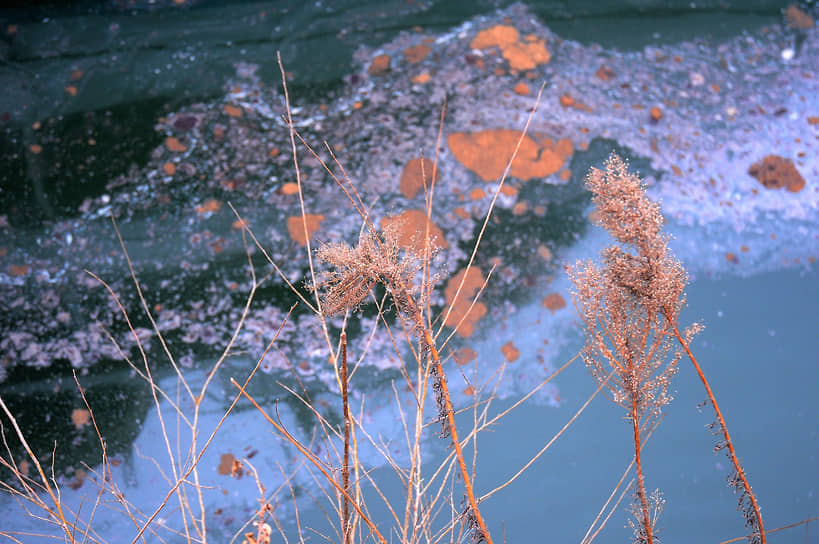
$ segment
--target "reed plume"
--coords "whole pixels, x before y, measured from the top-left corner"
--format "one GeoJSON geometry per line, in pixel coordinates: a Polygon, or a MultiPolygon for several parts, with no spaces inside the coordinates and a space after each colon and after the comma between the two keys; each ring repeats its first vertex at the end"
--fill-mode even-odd
{"type": "MultiPolygon", "coordinates": [[[[593,169],[586,181],[599,212],[599,221],[618,243],[605,249],[602,254],[603,267],[591,261],[578,263],[570,270],[576,304],[585,326],[587,342],[582,355],[594,379],[600,383],[605,382],[612,400],[627,411],[627,420],[631,423],[637,476],[634,509],[635,542],[653,544],[656,540],[656,522],[663,502],[659,491],[647,494],[641,460],[643,433],[660,415],[664,406],[672,399],[668,386],[683,352],[674,350],[675,338],[665,312],[666,307],[675,318],[684,305],[685,271],[667,249],[667,237],[661,233],[663,221],[659,206],[647,199],[640,179],[628,173],[626,165],[618,156],[611,156],[604,171],[593,169]]],[[[684,333],[688,339],[697,331],[696,325],[684,333]]]]}
{"type": "Polygon", "coordinates": [[[750,544],[765,544],[765,533],[759,506],[737,456],[722,413],[702,369],[690,349],[691,338],[702,329],[699,323],[681,331],[678,324],[679,314],[685,304],[684,288],[687,280],[683,266],[668,250],[668,236],[662,233],[663,218],[658,204],[648,200],[641,180],[629,172],[625,163],[615,155],[611,155],[604,171],[593,169],[587,179],[587,186],[592,192],[600,223],[618,243],[603,250],[603,267],[599,268],[592,262],[580,263],[571,271],[577,304],[586,327],[587,341],[584,356],[593,376],[600,381],[612,374],[609,385],[613,400],[628,410],[633,429],[638,480],[635,534],[637,542],[653,542],[655,532],[645,491],[640,460],[640,432],[660,414],[663,406],[669,402],[668,383],[683,352],[688,356],[703,384],[718,419],[711,427],[714,434],[722,436],[714,451],[725,450],[734,470],[728,478],[729,485],[739,494],[739,506],[751,535],[750,544]],[[671,354],[673,343],[678,344],[678,351],[671,354]]]}

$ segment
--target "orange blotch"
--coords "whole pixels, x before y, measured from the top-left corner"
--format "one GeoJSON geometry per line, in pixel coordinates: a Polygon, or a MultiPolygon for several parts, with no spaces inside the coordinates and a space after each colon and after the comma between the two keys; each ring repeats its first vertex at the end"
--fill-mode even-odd
{"type": "Polygon", "coordinates": [[[546,50],[544,40],[540,40],[535,37],[527,37],[527,41],[520,41],[518,32],[514,27],[507,25],[496,25],[477,34],[470,44],[471,49],[485,49],[493,47],[498,47],[512,70],[524,71],[533,69],[539,65],[550,62],[550,53],[546,50]]]}
{"type": "Polygon", "coordinates": [[[476,359],[478,354],[473,349],[466,347],[457,349],[453,353],[453,357],[455,361],[458,366],[462,366],[466,365],[470,363],[476,359]]]}
{"type": "Polygon", "coordinates": [[[735,254],[731,252],[727,252],[725,255],[725,260],[733,264],[738,264],[739,262],[738,258],[735,254]]]}
{"type": "Polygon", "coordinates": [[[235,230],[240,230],[247,227],[249,225],[248,224],[247,220],[243,219],[236,219],[232,224],[232,229],[235,230]]]}
{"type": "Polygon", "coordinates": [[[459,217],[463,219],[468,219],[472,216],[470,214],[465,208],[461,207],[458,207],[453,210],[455,214],[459,217]]]}
{"type": "Polygon", "coordinates": [[[10,265],[8,269],[10,275],[15,276],[23,276],[27,274],[29,270],[29,265],[10,265]]]}
{"type": "MultiPolygon", "coordinates": [[[[447,141],[450,149],[457,160],[467,168],[473,171],[483,180],[489,182],[500,178],[520,138],[520,131],[505,129],[490,129],[471,133],[454,133],[449,135],[447,141]]],[[[524,180],[546,177],[555,173],[561,169],[573,152],[571,143],[568,139],[560,140],[556,145],[550,140],[537,141],[528,134],[523,139],[510,171],[511,176],[524,180]]]]}
{"type": "Polygon", "coordinates": [[[165,144],[168,149],[173,152],[183,152],[187,151],[187,147],[183,144],[175,137],[166,137],[165,144]]]}
{"type": "Polygon", "coordinates": [[[505,183],[500,189],[500,193],[509,196],[515,196],[518,194],[518,190],[515,186],[508,183],[505,183]]]}
{"type": "Polygon", "coordinates": [[[785,19],[789,28],[796,29],[801,29],[803,30],[811,28],[815,25],[813,18],[807,13],[792,3],[784,12],[785,19]]]}
{"type": "Polygon", "coordinates": [[[553,256],[551,250],[547,246],[543,245],[539,245],[537,248],[537,253],[543,260],[547,261],[551,260],[553,256]]]}
{"type": "Polygon", "coordinates": [[[43,148],[40,144],[31,144],[29,147],[29,151],[33,154],[38,154],[42,152],[43,148]]]}
{"type": "Polygon", "coordinates": [[[655,106],[650,109],[650,117],[653,122],[657,122],[661,119],[663,115],[662,111],[659,107],[655,106]]]}
{"type": "Polygon", "coordinates": [[[389,71],[390,67],[391,59],[390,55],[384,54],[375,56],[371,64],[368,69],[368,74],[372,76],[381,75],[389,71]]]}
{"type": "Polygon", "coordinates": [[[73,85],[69,85],[64,88],[64,90],[73,97],[77,96],[78,91],[77,87],[73,85]]]}
{"type": "Polygon", "coordinates": [[[496,46],[501,48],[510,46],[518,42],[519,36],[518,30],[511,26],[505,25],[497,25],[488,29],[482,31],[477,34],[470,44],[470,48],[475,49],[485,49],[496,46]]]}
{"type": "Polygon", "coordinates": [[[541,39],[540,41],[529,43],[517,43],[502,49],[503,56],[508,62],[511,69],[519,71],[531,70],[542,64],[547,64],[550,60],[550,55],[545,46],[545,42],[541,39]]]}
{"type": "Polygon", "coordinates": [[[228,115],[232,117],[239,118],[243,116],[243,110],[241,107],[230,105],[229,104],[224,106],[224,112],[228,115]]]}
{"type": "Polygon", "coordinates": [[[201,215],[213,213],[220,211],[222,205],[221,201],[214,199],[208,199],[201,205],[196,207],[196,211],[201,215]]]}
{"type": "Polygon", "coordinates": [[[176,166],[171,162],[165,162],[162,167],[165,174],[171,176],[175,174],[176,170],[176,166]]]}
{"type": "Polygon", "coordinates": [[[513,215],[519,216],[525,214],[528,210],[528,203],[525,201],[520,201],[515,204],[512,209],[513,215]]]}
{"type": "Polygon", "coordinates": [[[84,74],[83,70],[76,69],[71,72],[70,76],[70,80],[72,81],[76,81],[80,80],[83,76],[84,74]]]}
{"type": "Polygon", "coordinates": [[[404,50],[404,55],[407,61],[411,63],[417,63],[421,61],[431,52],[431,48],[428,45],[420,44],[415,46],[409,47],[404,50]]]}
{"type": "Polygon", "coordinates": [[[468,385],[463,391],[465,395],[472,396],[475,394],[475,390],[473,386],[472,385],[468,385]]]}
{"type": "Polygon", "coordinates": [[[473,190],[469,193],[469,198],[474,201],[476,200],[480,200],[486,197],[486,193],[483,189],[477,188],[473,190]]]}
{"type": "Polygon", "coordinates": [[[307,242],[307,238],[305,238],[305,231],[304,226],[306,222],[307,236],[310,237],[320,228],[321,223],[325,217],[320,214],[304,214],[304,223],[301,215],[292,216],[287,219],[287,227],[291,238],[300,245],[305,246],[307,242]]]}
{"type": "Polygon", "coordinates": [[[407,199],[411,199],[424,190],[424,184],[428,187],[431,185],[433,171],[435,171],[435,182],[440,181],[440,172],[436,170],[434,161],[426,158],[419,158],[412,159],[406,163],[403,169],[400,180],[400,191],[407,199]]]}
{"type": "Polygon", "coordinates": [[[294,195],[298,193],[298,184],[294,182],[287,182],[282,185],[281,190],[283,194],[288,195],[294,195]]]}
{"type": "Polygon", "coordinates": [[[562,309],[566,307],[566,302],[563,296],[559,293],[551,293],[545,297],[542,301],[542,306],[547,308],[553,314],[557,311],[562,309]]]}
{"type": "Polygon", "coordinates": [[[217,470],[220,475],[230,475],[233,469],[234,463],[236,460],[235,456],[231,453],[225,453],[220,456],[220,461],[217,470]]]}
{"type": "Polygon", "coordinates": [[[808,123],[811,125],[819,125],[819,116],[811,116],[807,118],[808,123]]]}
{"type": "Polygon", "coordinates": [[[603,81],[608,81],[616,77],[616,72],[608,66],[602,65],[598,69],[595,73],[596,77],[603,81]]]}
{"type": "Polygon", "coordinates": [[[523,82],[519,82],[519,83],[515,85],[514,89],[513,89],[516,94],[521,95],[528,95],[530,94],[530,90],[529,86],[525,83],[523,82]]]}
{"type": "Polygon", "coordinates": [[[429,73],[425,71],[420,74],[417,75],[412,78],[411,81],[416,84],[424,84],[430,81],[431,77],[429,73]]]}
{"type": "Polygon", "coordinates": [[[751,176],[755,178],[767,189],[777,189],[784,188],[790,192],[800,192],[805,186],[806,182],[795,166],[792,160],[776,155],[769,155],[751,166],[748,171],[751,176]]]}
{"type": "Polygon", "coordinates": [[[428,227],[430,243],[432,247],[447,248],[448,244],[441,230],[434,222],[428,221],[426,212],[422,210],[406,210],[398,215],[383,218],[381,222],[381,229],[397,228],[398,234],[398,244],[405,249],[418,252],[423,251],[425,245],[424,238],[428,227]]]}
{"type": "Polygon", "coordinates": [[[566,108],[572,106],[576,103],[575,102],[574,98],[567,94],[564,94],[559,97],[559,101],[562,107],[566,108]]]}
{"type": "Polygon", "coordinates": [[[81,429],[90,423],[91,419],[91,415],[89,411],[85,409],[75,409],[72,411],[71,418],[72,422],[77,429],[81,429]]]}
{"type": "Polygon", "coordinates": [[[520,357],[520,352],[518,348],[514,345],[513,341],[509,341],[501,347],[501,350],[508,363],[514,362],[520,357]]]}
{"type": "Polygon", "coordinates": [[[469,309],[475,294],[481,289],[484,279],[480,268],[473,266],[466,273],[466,268],[462,269],[448,281],[444,293],[446,301],[451,307],[451,312],[444,324],[452,328],[458,326],[457,333],[463,337],[469,337],[474,333],[476,325],[488,312],[487,307],[481,302],[477,302],[469,309]],[[462,279],[465,281],[457,299],[455,299],[455,294],[462,279]]]}

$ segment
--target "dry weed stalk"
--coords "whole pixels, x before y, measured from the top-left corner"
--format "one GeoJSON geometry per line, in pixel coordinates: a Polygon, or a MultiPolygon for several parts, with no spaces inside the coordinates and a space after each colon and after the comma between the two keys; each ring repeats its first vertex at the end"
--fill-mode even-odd
{"type": "Polygon", "coordinates": [[[628,418],[632,424],[637,476],[635,541],[654,543],[656,518],[662,503],[659,495],[646,496],[641,463],[641,435],[645,428],[660,415],[663,406],[670,401],[669,382],[683,353],[691,359],[704,385],[719,420],[717,428],[724,438],[715,449],[727,448],[736,473],[728,479],[731,486],[741,493],[739,501],[746,523],[752,533],[751,542],[764,544],[765,538],[759,507],[737,458],[723,418],[705,376],[689,348],[691,339],[702,328],[698,323],[682,331],[678,327],[678,316],[685,304],[684,288],[688,280],[681,264],[668,250],[668,237],[661,232],[663,221],[659,205],[647,199],[641,179],[629,172],[626,165],[618,156],[611,155],[604,171],[593,169],[586,180],[599,214],[599,222],[618,243],[602,251],[603,268],[591,262],[579,263],[570,272],[575,288],[575,300],[586,328],[587,340],[584,357],[593,376],[600,382],[613,369],[614,377],[610,384],[612,399],[628,410],[628,418]],[[653,515],[648,502],[655,502],[653,515]],[[679,348],[672,350],[672,344],[679,344],[679,348]]]}
{"type": "MultiPolygon", "coordinates": [[[[422,364],[429,364],[428,374],[432,377],[432,387],[438,409],[444,435],[450,438],[462,476],[469,506],[466,513],[467,524],[477,531],[481,538],[491,543],[491,538],[479,510],[471,482],[472,478],[464,457],[454,417],[454,412],[447,384],[447,379],[435,341],[425,318],[425,303],[418,298],[418,294],[429,292],[429,286],[416,284],[416,276],[424,261],[411,250],[402,251],[398,243],[397,227],[391,227],[379,234],[365,229],[360,236],[358,245],[351,247],[344,244],[327,244],[320,247],[317,253],[320,260],[332,267],[315,287],[323,291],[323,309],[327,316],[357,309],[375,284],[381,284],[388,290],[399,314],[408,319],[413,333],[420,339],[422,364]]],[[[431,244],[427,234],[426,247],[431,244]]]]}

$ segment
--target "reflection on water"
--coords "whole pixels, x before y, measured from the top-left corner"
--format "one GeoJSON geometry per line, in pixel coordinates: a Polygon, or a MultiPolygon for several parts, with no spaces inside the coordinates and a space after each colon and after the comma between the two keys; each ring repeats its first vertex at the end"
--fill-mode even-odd
{"type": "MultiPolygon", "coordinates": [[[[725,28],[727,17],[701,15],[680,42],[671,38],[681,22],[658,16],[657,36],[635,46],[607,33],[594,8],[578,3],[583,18],[555,12],[518,5],[494,10],[421,3],[364,8],[335,7],[318,16],[305,8],[244,3],[224,7],[205,3],[196,9],[111,12],[5,25],[2,116],[0,218],[0,347],[2,392],[39,451],[50,451],[53,439],[78,446],[58,451],[57,468],[70,481],[82,461],[95,462],[91,430],[69,417],[82,406],[68,369],[78,369],[90,400],[100,392],[100,425],[134,486],[149,467],[129,448],[134,436],[141,451],[153,444],[149,389],[125,369],[110,333],[132,358],[139,352],[118,304],[87,269],[107,282],[126,308],[159,376],[171,380],[166,356],[139,302],[109,217],[115,217],[154,318],[178,364],[190,374],[207,370],[232,335],[252,285],[246,253],[262,281],[219,380],[226,380],[205,413],[216,419],[231,394],[226,376],[243,376],[276,333],[295,298],[242,230],[247,224],[296,288],[307,295],[305,239],[275,55],[280,50],[289,77],[295,127],[316,153],[298,148],[311,242],[356,241],[361,223],[320,161],[328,162],[335,176],[352,178],[377,226],[401,219],[409,246],[424,205],[423,178],[435,160],[436,186],[431,226],[441,247],[433,266],[442,281],[431,302],[439,310],[449,301],[447,290],[464,267],[504,169],[543,83],[539,107],[501,194],[477,259],[473,293],[494,270],[481,302],[453,342],[454,360],[476,365],[485,381],[505,362],[510,363],[496,391],[501,398],[515,398],[551,373],[578,344],[563,263],[592,254],[603,241],[589,223],[583,176],[616,148],[646,177],[676,236],[674,248],[694,277],[747,276],[782,268],[811,266],[817,254],[817,130],[816,29],[758,17],[734,34],[710,36],[699,25],[725,28]],[[583,23],[599,26],[601,46],[588,39],[571,39],[583,23]],[[37,403],[52,406],[44,426],[37,403]]],[[[276,380],[294,385],[294,375],[332,406],[337,388],[318,320],[301,304],[262,363],[267,402],[287,395],[276,380]]],[[[401,355],[370,307],[350,324],[351,352],[362,355],[357,394],[390,398],[401,355]]],[[[397,418],[391,401],[372,405],[368,416],[386,433],[397,418]]],[[[558,406],[567,394],[561,380],[540,392],[540,403],[558,406]]],[[[464,406],[475,389],[458,381],[455,398],[464,406]]],[[[235,426],[248,432],[260,419],[243,412],[235,426]]],[[[226,448],[215,448],[203,462],[216,466],[226,448]]],[[[219,442],[247,446],[232,429],[219,442]]],[[[282,472],[266,467],[271,487],[282,472]]],[[[286,405],[299,422],[298,403],[286,405]]]]}

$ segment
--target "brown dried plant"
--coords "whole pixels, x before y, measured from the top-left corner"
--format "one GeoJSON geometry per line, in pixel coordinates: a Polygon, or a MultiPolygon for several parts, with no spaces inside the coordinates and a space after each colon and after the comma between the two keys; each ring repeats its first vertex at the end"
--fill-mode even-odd
{"type": "MultiPolygon", "coordinates": [[[[633,524],[636,542],[654,544],[656,529],[656,518],[661,507],[659,492],[646,493],[641,457],[642,432],[661,415],[662,408],[671,400],[669,385],[682,353],[672,351],[674,338],[663,312],[664,307],[672,308],[675,316],[684,305],[683,289],[687,279],[681,265],[667,250],[667,237],[661,234],[662,218],[658,205],[647,199],[639,179],[627,172],[626,166],[620,158],[612,155],[605,171],[594,169],[587,179],[587,186],[593,192],[601,223],[619,243],[603,250],[603,267],[591,261],[577,264],[570,272],[575,288],[575,300],[585,326],[587,341],[583,357],[593,377],[600,383],[606,381],[612,400],[627,410],[627,418],[632,426],[637,476],[634,511],[637,522],[633,524]]],[[[696,332],[694,327],[687,334],[696,332]]]]}
{"type": "Polygon", "coordinates": [[[617,155],[611,155],[604,170],[593,169],[586,182],[598,211],[599,222],[618,243],[602,251],[603,267],[591,262],[578,263],[570,272],[575,288],[575,300],[586,329],[587,343],[583,354],[592,375],[599,382],[607,380],[612,399],[628,411],[627,419],[632,423],[637,481],[635,508],[635,541],[653,543],[656,539],[656,519],[663,501],[657,492],[647,497],[641,463],[641,435],[651,423],[657,420],[663,408],[671,399],[668,390],[670,380],[683,353],[688,355],[704,385],[718,418],[714,426],[723,437],[715,450],[726,448],[735,470],[728,483],[740,494],[739,504],[751,533],[750,542],[764,544],[765,538],[759,507],[737,458],[723,418],[705,376],[689,348],[691,339],[702,327],[697,323],[682,331],[678,327],[678,316],[685,304],[684,288],[687,282],[685,270],[668,248],[668,236],[662,233],[663,218],[658,204],[648,199],[642,182],[617,155]],[[654,502],[653,513],[649,503],[654,502]]]}
{"type": "Polygon", "coordinates": [[[328,316],[358,309],[375,284],[382,284],[389,293],[399,314],[409,321],[410,328],[420,341],[422,354],[419,360],[427,370],[424,374],[431,377],[433,392],[437,405],[444,436],[450,438],[464,484],[468,505],[464,518],[468,529],[481,541],[492,542],[478,506],[471,483],[472,478],[463,453],[457,429],[446,376],[435,340],[425,315],[425,294],[429,293],[432,280],[425,273],[423,281],[416,281],[420,270],[429,262],[433,244],[427,233],[424,255],[420,256],[410,249],[402,249],[399,244],[399,226],[392,225],[381,232],[373,232],[371,226],[360,234],[358,243],[354,248],[341,243],[324,244],[317,250],[317,257],[330,268],[314,287],[323,292],[322,301],[323,312],[328,316]]]}

